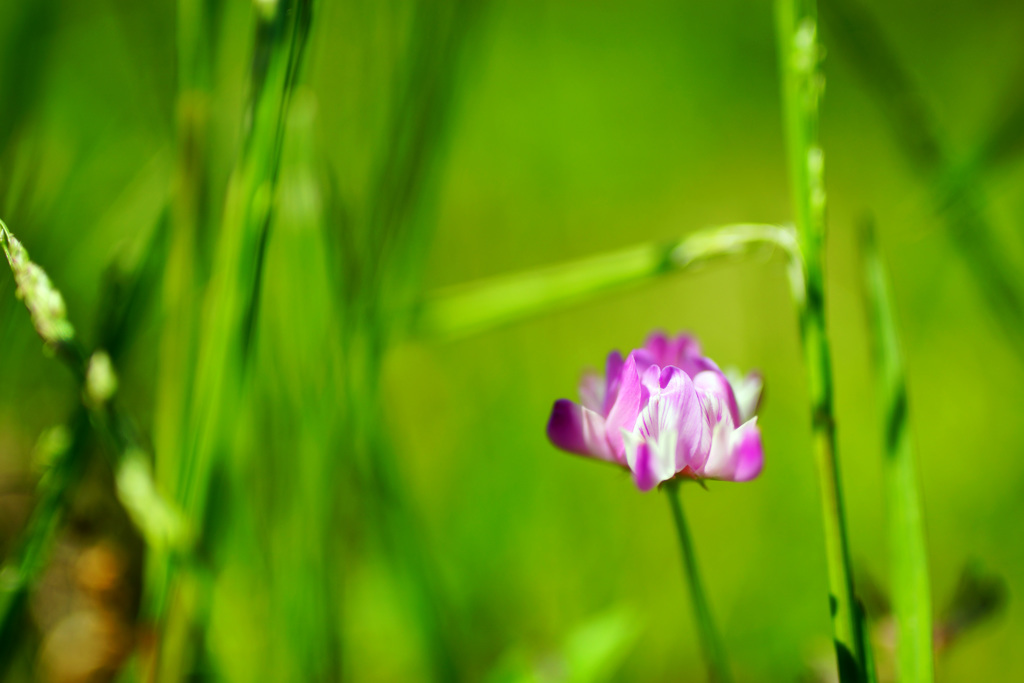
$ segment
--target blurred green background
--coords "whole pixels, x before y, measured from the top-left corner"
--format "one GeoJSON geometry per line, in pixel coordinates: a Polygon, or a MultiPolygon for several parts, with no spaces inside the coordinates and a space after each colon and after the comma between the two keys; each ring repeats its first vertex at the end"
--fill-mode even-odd
{"type": "MultiPolygon", "coordinates": [[[[684,495],[711,602],[740,681],[795,681],[830,648],[825,563],[801,352],[780,257],[716,265],[451,343],[400,337],[383,355],[379,391],[384,425],[442,606],[457,669],[465,680],[481,680],[524,661],[555,677],[565,641],[596,618],[625,633],[621,660],[604,680],[700,680],[703,673],[665,496],[638,493],[625,473],[555,451],[543,428],[554,398],[574,397],[582,369],[601,366],[609,349],[631,349],[654,328],[693,331],[720,365],[761,369],[767,388],[760,419],[767,458],[763,476],[751,483],[685,487],[684,495]]],[[[684,235],[696,229],[730,222],[791,220],[770,2],[495,0],[469,20],[452,93],[415,220],[433,226],[418,292],[684,235]]],[[[938,659],[939,681],[1024,680],[1024,613],[1015,597],[1024,594],[1024,420],[1024,354],[984,296],[962,241],[978,239],[976,222],[959,229],[935,197],[944,172],[926,173],[905,153],[908,131],[896,125],[852,49],[830,29],[823,1],[826,89],[821,112],[829,206],[828,281],[840,455],[857,574],[884,584],[887,573],[881,481],[881,430],[862,301],[856,226],[871,214],[890,271],[906,356],[913,432],[917,440],[937,613],[950,600],[963,565],[974,557],[1006,579],[1011,597],[1007,610],[938,659]]],[[[94,339],[107,266],[131,257],[157,227],[171,192],[175,159],[176,9],[169,0],[14,0],[0,4],[0,214],[66,295],[71,319],[84,339],[94,339]]],[[[918,92],[951,165],[970,177],[995,250],[1017,275],[1024,260],[1024,168],[1012,140],[1000,139],[997,154],[980,154],[1024,102],[1024,5],[1012,2],[872,2],[865,3],[918,92]]],[[[350,229],[377,167],[388,113],[401,106],[392,77],[413,2],[321,2],[314,17],[303,88],[293,104],[314,119],[315,151],[349,220],[327,211],[326,235],[350,229]]],[[[327,538],[344,550],[327,574],[339,584],[346,679],[362,681],[429,681],[430,657],[402,571],[359,522],[358,507],[327,538]]],[[[78,399],[71,375],[43,353],[6,270],[0,278],[0,537],[10,550],[31,504],[34,445],[43,430],[68,419],[78,399]]],[[[314,437],[334,424],[330,402],[305,415],[283,396],[306,376],[329,383],[332,351],[314,357],[286,330],[256,364],[257,415],[291,411],[296,420],[249,420],[247,442],[266,452],[268,487],[310,449],[343,459],[314,437]]],[[[210,108],[211,205],[216,213],[240,138],[253,8],[241,0],[224,4],[210,108]]],[[[74,503],[75,512],[53,558],[81,567],[81,554],[103,539],[117,548],[128,593],[138,594],[140,550],[110,493],[109,476],[98,465],[74,503]]],[[[157,293],[120,365],[122,403],[147,435],[152,431],[162,313],[157,293]]],[[[64,653],[99,646],[89,639],[54,642],[50,635],[75,608],[51,570],[33,593],[34,616],[11,680],[43,676],[47,645],[64,653]]],[[[323,296],[284,284],[305,266],[289,260],[287,241],[268,255],[265,305],[310,328],[333,315],[323,296]]],[[[212,628],[234,642],[223,657],[255,666],[264,651],[250,633],[275,641],[291,626],[270,617],[212,628]]],[[[342,471],[331,485],[340,499],[355,495],[342,471]]],[[[289,234],[285,211],[270,239],[289,234]]],[[[131,607],[124,609],[124,628],[134,629],[131,607]]],[[[243,607],[223,612],[248,621],[243,607]]]]}

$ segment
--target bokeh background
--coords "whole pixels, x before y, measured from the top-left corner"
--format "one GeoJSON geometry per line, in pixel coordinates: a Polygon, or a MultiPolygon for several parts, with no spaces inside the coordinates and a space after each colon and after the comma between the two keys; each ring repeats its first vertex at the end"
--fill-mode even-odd
{"type": "MultiPolygon", "coordinates": [[[[798,681],[830,648],[826,577],[802,358],[781,257],[764,256],[664,279],[452,342],[403,335],[382,356],[379,388],[384,428],[437,592],[460,677],[479,681],[523,668],[556,681],[566,648],[609,639],[601,681],[700,681],[703,672],[666,499],[637,492],[625,473],[558,452],[545,441],[544,425],[555,398],[574,397],[582,370],[601,367],[608,350],[638,346],[651,329],[691,330],[720,365],[761,369],[767,386],[760,420],[766,451],[765,471],[754,483],[684,487],[684,496],[713,608],[739,681],[798,681]]],[[[887,572],[881,481],[882,433],[862,297],[857,225],[872,216],[890,272],[905,353],[929,544],[936,610],[940,617],[966,563],[976,560],[1004,580],[1010,597],[1005,609],[939,657],[939,681],[1024,680],[1024,537],[1024,349],[1004,311],[988,304],[985,266],[965,243],[985,241],[1024,293],[1024,169],[1017,144],[1024,98],[1024,4],[1003,1],[881,2],[861,2],[880,35],[833,23],[822,2],[825,90],[821,114],[829,219],[827,275],[839,442],[851,539],[858,577],[885,587],[887,572]],[[906,81],[857,55],[877,48],[881,34],[906,81]],[[964,220],[954,188],[970,186],[971,220],[964,220]],[[941,144],[941,160],[914,146],[917,134],[941,144]],[[927,112],[928,131],[900,116],[908,108],[927,112]]],[[[422,292],[654,241],[672,241],[700,227],[791,220],[770,2],[495,0],[466,19],[461,55],[415,219],[432,233],[423,243],[422,292]]],[[[130,259],[159,224],[172,187],[176,122],[176,16],[173,2],[17,0],[0,3],[0,214],[63,291],[80,336],[94,339],[110,264],[130,259]]],[[[35,588],[9,680],[61,679],[62,658],[134,640],[144,553],[111,492],[109,472],[98,459],[77,493],[45,577],[35,588]],[[89,589],[107,596],[103,628],[68,628],[89,589]]],[[[356,215],[389,129],[381,123],[400,104],[391,77],[413,2],[324,2],[317,8],[298,107],[309,117],[330,188],[356,215]]],[[[328,574],[338,581],[346,679],[362,681],[431,681],[431,659],[400,564],[359,522],[359,512],[341,516],[329,540],[344,550],[328,574]]],[[[67,419],[79,399],[72,377],[41,349],[6,269],[0,279],[0,540],[11,550],[32,504],[35,444],[44,430],[67,419]]],[[[253,10],[247,1],[226,0],[210,107],[211,187],[223,189],[240,136],[253,10]]],[[[120,398],[144,433],[152,431],[162,313],[156,294],[120,364],[120,398]]],[[[258,673],[264,641],[284,638],[290,623],[235,606],[213,630],[223,644],[219,673],[238,681],[258,673]]],[[[275,481],[311,448],[335,459],[334,441],[296,446],[288,429],[310,435],[304,424],[253,419],[250,438],[274,464],[260,481],[275,481]]],[[[265,411],[289,410],[282,392],[330,359],[291,357],[285,333],[279,355],[257,365],[278,378],[254,389],[265,411]]],[[[285,290],[265,300],[313,326],[332,314],[320,296],[285,290]]],[[[288,279],[289,256],[271,248],[267,271],[288,279]]],[[[327,211],[327,235],[351,224],[327,211]]],[[[338,480],[337,497],[351,496],[356,483],[338,480]]],[[[329,404],[315,416],[327,430],[333,420],[329,404]]],[[[287,216],[273,230],[287,235],[287,216]]]]}

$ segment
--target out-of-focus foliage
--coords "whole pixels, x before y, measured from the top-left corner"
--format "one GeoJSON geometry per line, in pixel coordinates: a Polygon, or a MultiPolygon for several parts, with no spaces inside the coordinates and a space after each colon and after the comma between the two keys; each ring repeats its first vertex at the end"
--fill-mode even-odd
{"type": "MultiPolygon", "coordinates": [[[[760,420],[768,462],[752,484],[688,487],[686,504],[706,586],[739,681],[794,680],[829,652],[829,614],[804,372],[784,267],[780,258],[718,264],[453,342],[414,337],[416,302],[436,289],[650,243],[667,243],[712,224],[791,221],[771,10],[768,3],[544,0],[439,2],[319,1],[282,127],[278,169],[267,176],[273,209],[252,307],[245,370],[235,376],[236,406],[215,419],[202,563],[178,597],[204,634],[199,648],[187,628],[181,639],[199,671],[236,680],[303,680],[317,671],[341,671],[347,680],[691,680],[703,671],[668,515],[660,495],[638,493],[622,473],[553,451],[542,430],[553,398],[574,395],[582,368],[601,365],[608,349],[634,347],[651,328],[691,329],[722,364],[761,368],[768,389],[760,420]]],[[[1023,284],[1024,168],[1020,153],[1024,6],[1000,1],[946,3],[924,13],[916,2],[843,1],[871,18],[872,32],[827,11],[822,1],[825,87],[821,126],[829,201],[827,275],[839,439],[854,560],[873,576],[889,576],[881,494],[883,437],[862,303],[856,225],[874,215],[901,332],[925,511],[936,616],[949,633],[1011,599],[999,618],[940,653],[935,667],[943,682],[1024,679],[1024,611],[1024,545],[1016,542],[1024,512],[1023,360],[1011,329],[1023,284]],[[959,577],[975,556],[1004,582],[959,577]]],[[[210,343],[201,297],[226,265],[218,248],[231,205],[227,192],[250,132],[256,12],[251,2],[16,0],[0,3],[0,214],[64,295],[70,321],[86,348],[106,348],[117,371],[117,400],[156,454],[154,473],[160,491],[177,498],[177,440],[196,428],[166,406],[192,396],[195,342],[210,343]],[[196,229],[185,259],[175,250],[183,223],[196,229]],[[194,296],[183,327],[168,297],[194,296]]],[[[115,671],[130,651],[126,674],[144,674],[157,641],[150,588],[161,578],[116,497],[117,483],[96,439],[80,435],[77,380],[44,353],[8,272],[0,269],[0,546],[11,557],[33,502],[43,436],[59,424],[86,465],[19,627],[2,635],[9,680],[72,680],[83,671],[115,671]]],[[[231,344],[222,356],[236,364],[242,352],[231,344]]]]}

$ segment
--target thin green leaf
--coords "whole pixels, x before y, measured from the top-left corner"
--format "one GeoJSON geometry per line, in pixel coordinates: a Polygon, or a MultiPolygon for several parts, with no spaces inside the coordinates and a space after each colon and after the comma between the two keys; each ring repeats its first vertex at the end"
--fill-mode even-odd
{"type": "Polygon", "coordinates": [[[905,374],[885,267],[878,252],[872,228],[868,223],[861,232],[865,283],[865,295],[885,431],[884,446],[884,471],[894,616],[896,620],[899,680],[928,683],[934,679],[933,664],[931,595],[926,541],[914,446],[909,427],[909,406],[905,374]]]}
{"type": "Polygon", "coordinates": [[[215,454],[236,435],[231,427],[237,421],[223,418],[239,409],[248,360],[267,237],[280,161],[280,152],[290,96],[301,66],[311,20],[312,0],[292,0],[257,20],[250,114],[252,122],[228,187],[224,215],[215,256],[215,269],[204,301],[203,333],[196,360],[193,399],[187,419],[189,427],[175,487],[184,506],[194,519],[203,519],[215,454]]]}

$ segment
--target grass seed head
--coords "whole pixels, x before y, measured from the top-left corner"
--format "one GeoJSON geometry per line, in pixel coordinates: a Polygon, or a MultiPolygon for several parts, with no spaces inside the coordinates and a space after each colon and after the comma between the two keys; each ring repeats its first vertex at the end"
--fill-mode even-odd
{"type": "Polygon", "coordinates": [[[28,253],[20,242],[10,232],[4,224],[0,221],[0,240],[17,285],[16,295],[24,302],[30,313],[34,327],[47,345],[53,346],[72,340],[75,331],[67,318],[66,306],[62,295],[53,285],[45,271],[30,260],[28,253]]]}

